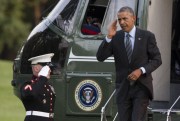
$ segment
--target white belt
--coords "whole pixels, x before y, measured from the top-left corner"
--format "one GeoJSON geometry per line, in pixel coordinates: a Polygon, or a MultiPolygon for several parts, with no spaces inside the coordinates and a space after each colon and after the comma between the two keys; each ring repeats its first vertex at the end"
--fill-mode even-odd
{"type": "Polygon", "coordinates": [[[26,111],[26,116],[31,116],[29,115],[38,116],[50,118],[53,118],[54,117],[54,113],[50,113],[38,111],[26,111]]]}

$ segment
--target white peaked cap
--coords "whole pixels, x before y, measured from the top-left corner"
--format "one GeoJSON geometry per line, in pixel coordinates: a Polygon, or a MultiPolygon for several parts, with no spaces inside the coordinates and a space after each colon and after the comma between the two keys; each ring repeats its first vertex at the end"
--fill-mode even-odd
{"type": "Polygon", "coordinates": [[[27,60],[32,62],[31,63],[31,64],[35,64],[42,63],[51,62],[51,59],[54,55],[54,53],[51,53],[42,55],[34,57],[33,57],[27,60]]]}

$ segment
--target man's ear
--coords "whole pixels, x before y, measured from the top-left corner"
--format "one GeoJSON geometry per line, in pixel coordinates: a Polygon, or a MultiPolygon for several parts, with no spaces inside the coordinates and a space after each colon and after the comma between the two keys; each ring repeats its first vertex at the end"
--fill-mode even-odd
{"type": "Polygon", "coordinates": [[[134,22],[136,21],[136,16],[133,16],[134,22]]]}

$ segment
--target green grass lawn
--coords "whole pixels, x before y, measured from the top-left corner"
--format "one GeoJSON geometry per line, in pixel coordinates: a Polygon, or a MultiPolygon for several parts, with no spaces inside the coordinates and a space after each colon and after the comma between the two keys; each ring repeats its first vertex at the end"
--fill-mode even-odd
{"type": "Polygon", "coordinates": [[[14,95],[13,91],[13,87],[11,85],[11,81],[13,76],[12,69],[12,63],[13,62],[9,61],[0,60],[0,120],[3,121],[23,121],[25,116],[25,111],[23,106],[20,100],[14,95]]]}

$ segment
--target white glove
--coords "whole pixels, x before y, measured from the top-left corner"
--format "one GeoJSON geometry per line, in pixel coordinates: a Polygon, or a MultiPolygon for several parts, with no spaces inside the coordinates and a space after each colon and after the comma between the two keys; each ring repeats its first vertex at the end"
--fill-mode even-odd
{"type": "Polygon", "coordinates": [[[42,76],[47,77],[49,76],[50,70],[49,66],[44,66],[40,71],[38,74],[38,76],[42,76]]]}

